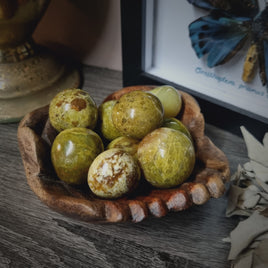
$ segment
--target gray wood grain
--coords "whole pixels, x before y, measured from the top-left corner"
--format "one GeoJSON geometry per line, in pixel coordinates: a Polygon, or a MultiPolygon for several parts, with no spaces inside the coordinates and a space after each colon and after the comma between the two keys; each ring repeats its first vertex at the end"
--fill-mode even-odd
{"type": "MultiPolygon", "coordinates": [[[[0,267],[216,267],[230,267],[227,258],[230,245],[222,241],[238,223],[238,218],[225,218],[225,211],[227,200],[226,196],[219,199],[211,199],[205,205],[192,207],[186,211],[169,214],[162,218],[155,218],[151,217],[140,223],[96,224],[81,222],[64,216],[50,209],[41,202],[30,189],[27,183],[17,143],[17,123],[0,125],[0,179],[1,183],[0,192],[0,267]]],[[[89,92],[98,104],[110,93],[122,87],[121,72],[93,67],[83,67],[84,83],[83,88],[89,92]]],[[[207,124],[206,133],[219,148],[224,151],[229,160],[232,174],[236,169],[238,164],[247,162],[246,148],[242,139],[223,130],[207,124]]]]}

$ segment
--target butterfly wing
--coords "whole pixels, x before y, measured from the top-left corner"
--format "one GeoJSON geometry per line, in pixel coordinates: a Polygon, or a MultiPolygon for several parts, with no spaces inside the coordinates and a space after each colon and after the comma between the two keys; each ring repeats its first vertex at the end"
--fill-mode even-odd
{"type": "Polygon", "coordinates": [[[259,8],[258,1],[256,0],[230,0],[231,9],[228,11],[237,16],[251,17],[251,18],[255,17],[258,13],[259,12],[259,8]]]}
{"type": "Polygon", "coordinates": [[[257,46],[258,57],[260,72],[260,77],[263,85],[267,85],[268,75],[268,4],[265,9],[256,16],[253,22],[252,30],[253,32],[253,42],[255,42],[257,46]]]}
{"type": "Polygon", "coordinates": [[[258,47],[256,43],[252,43],[250,46],[248,51],[246,57],[243,68],[242,80],[247,83],[251,82],[253,79],[255,75],[256,70],[258,65],[258,47]]]}
{"type": "Polygon", "coordinates": [[[251,82],[255,75],[255,72],[258,64],[259,64],[259,68],[260,78],[263,86],[267,86],[268,87],[267,81],[268,77],[268,40],[262,39],[264,40],[258,40],[257,42],[253,42],[250,47],[247,54],[244,64],[242,78],[244,82],[251,82]]]}
{"type": "Polygon", "coordinates": [[[227,10],[231,8],[231,6],[228,0],[188,0],[189,3],[197,7],[207,10],[216,10],[218,9],[223,10],[227,10]]]}
{"type": "Polygon", "coordinates": [[[258,0],[188,0],[189,3],[197,7],[210,11],[210,15],[200,18],[189,25],[189,32],[192,46],[195,51],[197,56],[200,58],[207,54],[207,66],[212,67],[225,63],[242,47],[248,36],[251,38],[251,45],[248,51],[244,66],[242,79],[246,82],[249,82],[253,79],[257,64],[259,64],[260,73],[260,77],[263,85],[267,85],[268,90],[268,3],[262,12],[259,12],[258,0]]]}
{"type": "Polygon", "coordinates": [[[268,82],[267,84],[268,75],[268,38],[265,40],[264,41],[264,67],[265,79],[263,79],[263,85],[265,85],[266,84],[267,89],[268,87],[268,82]]]}
{"type": "Polygon", "coordinates": [[[259,62],[263,61],[262,66],[260,63],[260,75],[263,86],[266,85],[266,86],[268,90],[268,82],[267,84],[268,76],[268,38],[267,40],[263,40],[263,56],[261,52],[259,55],[259,62]]]}
{"type": "Polygon", "coordinates": [[[207,54],[207,65],[210,67],[214,67],[218,65],[222,64],[229,60],[243,45],[247,38],[249,33],[250,21],[252,21],[248,18],[238,17],[235,18],[227,15],[220,12],[212,12],[211,15],[205,16],[200,18],[189,25],[189,33],[193,49],[196,53],[199,59],[200,58],[207,54]]]}
{"type": "Polygon", "coordinates": [[[209,11],[216,10],[226,11],[234,15],[239,16],[243,16],[252,17],[256,16],[259,11],[259,7],[258,2],[257,0],[188,0],[189,3],[195,6],[209,11]]]}

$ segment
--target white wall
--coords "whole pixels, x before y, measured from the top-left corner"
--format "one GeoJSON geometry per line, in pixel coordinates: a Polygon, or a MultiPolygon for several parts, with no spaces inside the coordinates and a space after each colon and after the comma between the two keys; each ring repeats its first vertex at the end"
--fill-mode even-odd
{"type": "Polygon", "coordinates": [[[117,70],[122,70],[121,43],[120,8],[120,0],[70,0],[51,0],[47,10],[40,22],[33,36],[36,42],[42,44],[63,55],[72,57],[88,65],[92,65],[117,70]]]}

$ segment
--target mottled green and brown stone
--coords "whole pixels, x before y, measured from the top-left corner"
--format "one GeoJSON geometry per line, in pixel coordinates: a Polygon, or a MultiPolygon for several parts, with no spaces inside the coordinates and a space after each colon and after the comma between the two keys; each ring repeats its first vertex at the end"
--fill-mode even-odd
{"type": "Polygon", "coordinates": [[[114,125],[113,121],[112,120],[112,110],[114,106],[117,101],[115,100],[111,100],[101,104],[98,109],[99,114],[100,128],[103,137],[110,141],[111,141],[121,136],[119,132],[114,125]]]}
{"type": "Polygon", "coordinates": [[[136,159],[137,159],[137,151],[140,140],[134,139],[130,137],[122,136],[124,137],[119,137],[115,139],[108,144],[107,149],[117,148],[127,152],[131,155],[136,159]]]}
{"type": "Polygon", "coordinates": [[[163,188],[167,188],[177,186],[186,180],[190,175],[194,167],[195,161],[195,153],[193,145],[190,139],[184,133],[168,128],[159,128],[150,133],[140,142],[137,153],[138,159],[144,175],[147,181],[156,187],[163,188]]]}
{"type": "Polygon", "coordinates": [[[104,149],[102,141],[100,137],[93,131],[89,129],[85,128],[74,128],[70,129],[67,129],[58,134],[53,143],[51,150],[51,157],[54,168],[59,178],[67,183],[72,184],[77,184],[86,183],[88,170],[90,166],[93,161],[104,149]]]}
{"type": "Polygon", "coordinates": [[[88,184],[92,192],[96,195],[103,198],[117,198],[129,193],[134,190],[137,186],[140,179],[140,169],[135,159],[128,153],[122,150],[117,148],[113,148],[105,151],[97,156],[93,162],[89,169],[88,176],[88,184]]]}
{"type": "Polygon", "coordinates": [[[96,125],[98,116],[98,110],[95,102],[87,92],[80,89],[67,89],[58,93],[52,100],[49,107],[49,115],[50,121],[53,127],[59,132],[65,129],[77,127],[84,127],[94,129],[96,125]]]}
{"type": "Polygon", "coordinates": [[[189,131],[186,127],[181,121],[176,118],[165,118],[164,120],[163,127],[165,127],[180,131],[183,133],[192,141],[192,137],[189,131]]]}
{"type": "Polygon", "coordinates": [[[150,90],[150,93],[154,94],[157,98],[158,97],[161,102],[163,106],[164,112],[164,118],[167,118],[176,117],[179,113],[181,109],[182,105],[182,100],[181,95],[178,90],[177,90],[173,87],[169,85],[163,85],[150,90]]]}
{"type": "Polygon", "coordinates": [[[157,97],[150,93],[142,91],[133,91],[123,95],[114,106],[112,112],[112,119],[115,126],[121,134],[121,136],[128,136],[137,139],[141,139],[147,134],[157,128],[161,126],[163,122],[163,113],[164,115],[163,107],[160,101],[157,97]]]}

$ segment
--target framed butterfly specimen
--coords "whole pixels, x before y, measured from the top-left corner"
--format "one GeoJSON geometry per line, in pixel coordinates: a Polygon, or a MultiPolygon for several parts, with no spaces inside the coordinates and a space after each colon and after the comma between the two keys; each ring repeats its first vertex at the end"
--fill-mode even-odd
{"type": "Polygon", "coordinates": [[[260,12],[258,0],[227,0],[223,1],[211,0],[188,0],[189,3],[195,6],[209,11],[209,14],[196,20],[189,25],[189,33],[193,49],[194,49],[199,59],[207,54],[207,63],[208,67],[213,67],[225,63],[242,48],[248,39],[250,44],[244,64],[242,78],[246,82],[250,82],[253,80],[257,66],[259,64],[259,72],[262,85],[267,87],[268,71],[268,3],[265,3],[264,9],[260,12]]]}
{"type": "Polygon", "coordinates": [[[227,123],[229,116],[234,122],[234,116],[230,115],[228,111],[234,112],[236,118],[241,118],[238,114],[245,117],[245,121],[240,120],[237,124],[245,124],[252,119],[252,125],[262,124],[266,127],[268,123],[268,92],[267,88],[268,68],[268,13],[267,0],[170,0],[166,1],[160,0],[143,0],[131,2],[121,0],[123,64],[123,80],[124,86],[136,84],[170,84],[193,95],[197,98],[206,117],[215,123],[221,115],[226,118],[227,123]]]}

